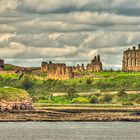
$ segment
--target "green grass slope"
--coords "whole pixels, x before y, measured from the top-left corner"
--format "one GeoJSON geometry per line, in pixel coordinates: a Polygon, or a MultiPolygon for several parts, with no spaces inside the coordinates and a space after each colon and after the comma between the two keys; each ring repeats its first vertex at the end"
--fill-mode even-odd
{"type": "Polygon", "coordinates": [[[24,90],[19,89],[15,88],[12,88],[7,87],[3,88],[0,88],[0,100],[13,101],[22,101],[27,100],[25,101],[30,101],[31,99],[28,93],[24,90]]]}
{"type": "MultiPolygon", "coordinates": [[[[66,80],[62,81],[49,79],[49,80],[38,79],[34,74],[25,74],[19,81],[19,74],[0,74],[0,87],[9,86],[9,87],[18,88],[24,90],[26,90],[33,99],[34,101],[41,100],[46,100],[50,98],[51,93],[68,92],[69,89],[72,88],[74,89],[76,93],[83,92],[91,92],[99,90],[102,91],[111,91],[113,90],[118,91],[122,89],[129,90],[134,90],[139,91],[140,89],[140,72],[124,73],[126,72],[97,72],[93,73],[89,73],[93,76],[91,78],[87,77],[83,77],[66,80]]],[[[85,75],[88,73],[84,73],[85,75]]],[[[41,74],[40,77],[42,76],[41,74]]]]}

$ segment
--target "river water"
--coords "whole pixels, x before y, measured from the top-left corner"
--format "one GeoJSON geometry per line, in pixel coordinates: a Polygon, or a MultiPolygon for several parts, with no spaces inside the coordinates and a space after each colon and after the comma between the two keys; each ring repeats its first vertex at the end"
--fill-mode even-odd
{"type": "Polygon", "coordinates": [[[0,140],[140,140],[140,122],[7,122],[2,122],[4,123],[0,123],[0,140]]]}

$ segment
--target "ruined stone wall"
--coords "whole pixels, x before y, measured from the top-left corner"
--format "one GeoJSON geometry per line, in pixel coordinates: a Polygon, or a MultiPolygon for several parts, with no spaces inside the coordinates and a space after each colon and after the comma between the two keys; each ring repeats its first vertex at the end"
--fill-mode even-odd
{"type": "Polygon", "coordinates": [[[129,48],[128,50],[124,51],[123,56],[122,67],[123,71],[140,71],[140,45],[139,43],[138,48],[137,50],[135,46],[134,45],[133,49],[131,49],[129,48]]]}
{"type": "Polygon", "coordinates": [[[73,72],[81,72],[85,71],[85,69],[84,64],[81,65],[81,67],[78,63],[77,66],[73,66],[72,68],[73,72]]]}
{"type": "Polygon", "coordinates": [[[86,71],[97,72],[102,71],[102,63],[100,59],[100,55],[96,56],[94,58],[91,62],[92,63],[87,64],[86,68],[83,63],[81,66],[78,64],[76,65],[78,66],[73,66],[73,72],[82,72],[86,71]]]}
{"type": "Polygon", "coordinates": [[[53,63],[50,61],[49,63],[45,62],[42,63],[42,69],[41,67],[42,71],[48,72],[47,73],[47,79],[64,80],[68,79],[73,78],[73,74],[72,67],[69,67],[65,65],[67,64],[53,63]]]}
{"type": "Polygon", "coordinates": [[[100,56],[98,55],[99,56],[95,56],[95,57],[91,62],[91,63],[86,66],[86,69],[84,65],[84,64],[71,67],[66,66],[66,64],[62,63],[52,63],[51,60],[48,64],[48,62],[42,62],[41,69],[43,72],[47,72],[47,79],[51,79],[62,80],[73,78],[75,73],[78,72],[90,71],[94,72],[95,71],[97,72],[102,71],[102,64],[100,60],[100,56]]]}
{"type": "Polygon", "coordinates": [[[41,67],[41,71],[46,71],[47,73],[48,69],[48,62],[42,62],[41,67]]]}
{"type": "Polygon", "coordinates": [[[0,71],[3,71],[4,69],[4,60],[0,59],[0,71]]]}
{"type": "Polygon", "coordinates": [[[97,72],[102,71],[102,63],[100,59],[100,58],[99,54],[98,56],[95,56],[93,60],[92,60],[90,64],[87,64],[87,68],[86,66],[87,71],[97,72]]]}

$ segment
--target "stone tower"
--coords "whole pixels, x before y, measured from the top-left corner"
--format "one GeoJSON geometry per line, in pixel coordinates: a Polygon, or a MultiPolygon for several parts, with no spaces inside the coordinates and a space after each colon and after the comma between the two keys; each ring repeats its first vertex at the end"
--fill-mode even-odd
{"type": "Polygon", "coordinates": [[[90,64],[87,64],[87,70],[90,71],[97,72],[102,71],[102,63],[100,59],[100,55],[96,56],[95,56],[93,60],[92,60],[90,64]]]}
{"type": "Polygon", "coordinates": [[[139,43],[138,48],[137,50],[135,46],[134,45],[133,49],[131,49],[129,48],[128,50],[124,51],[123,55],[122,68],[123,71],[140,71],[140,45],[139,43]]]}

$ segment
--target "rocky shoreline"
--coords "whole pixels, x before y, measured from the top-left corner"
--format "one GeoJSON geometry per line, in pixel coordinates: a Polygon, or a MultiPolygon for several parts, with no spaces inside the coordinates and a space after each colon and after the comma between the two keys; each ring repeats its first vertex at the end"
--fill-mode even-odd
{"type": "Polygon", "coordinates": [[[95,110],[85,111],[87,110],[80,111],[76,109],[75,108],[75,111],[68,110],[70,109],[63,111],[65,110],[58,109],[60,110],[55,109],[37,110],[36,109],[34,110],[14,111],[8,112],[1,112],[0,115],[0,122],[7,122],[11,121],[15,122],[24,121],[135,121],[140,122],[140,115],[139,111],[135,112],[136,111],[108,111],[110,110],[106,111],[101,110],[99,111],[95,110]]]}

